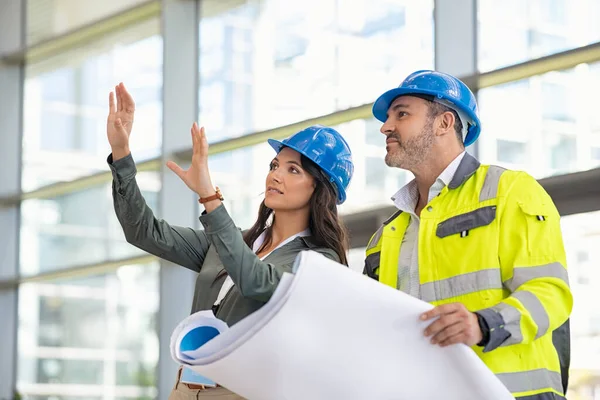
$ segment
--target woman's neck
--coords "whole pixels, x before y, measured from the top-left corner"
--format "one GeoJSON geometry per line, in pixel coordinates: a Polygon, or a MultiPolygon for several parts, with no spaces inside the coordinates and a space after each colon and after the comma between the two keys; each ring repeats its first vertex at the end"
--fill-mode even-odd
{"type": "Polygon", "coordinates": [[[290,237],[307,229],[309,225],[309,214],[308,210],[296,210],[294,211],[278,211],[275,213],[275,217],[272,229],[272,238],[271,243],[276,245],[290,237]]]}

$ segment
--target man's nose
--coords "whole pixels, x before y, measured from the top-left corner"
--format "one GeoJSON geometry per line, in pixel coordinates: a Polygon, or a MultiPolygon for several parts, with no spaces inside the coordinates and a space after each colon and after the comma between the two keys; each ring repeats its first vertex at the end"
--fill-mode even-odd
{"type": "Polygon", "coordinates": [[[380,132],[385,135],[388,136],[389,134],[393,132],[394,128],[392,123],[391,122],[389,117],[383,124],[380,129],[380,132]]]}

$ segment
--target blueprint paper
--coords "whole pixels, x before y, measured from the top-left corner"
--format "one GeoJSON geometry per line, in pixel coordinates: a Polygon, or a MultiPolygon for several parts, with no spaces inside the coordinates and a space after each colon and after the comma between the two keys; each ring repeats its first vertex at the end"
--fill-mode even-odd
{"type": "Polygon", "coordinates": [[[209,378],[249,400],[326,400],[334,399],[357,400],[414,400],[443,398],[447,400],[510,400],[514,398],[470,348],[461,344],[442,348],[429,342],[422,332],[431,321],[419,321],[419,315],[433,307],[429,304],[374,281],[312,251],[301,252],[296,261],[295,275],[285,274],[270,301],[262,308],[194,350],[181,351],[179,347],[184,329],[199,323],[194,314],[183,321],[174,332],[171,342],[171,354],[176,361],[209,378]]]}

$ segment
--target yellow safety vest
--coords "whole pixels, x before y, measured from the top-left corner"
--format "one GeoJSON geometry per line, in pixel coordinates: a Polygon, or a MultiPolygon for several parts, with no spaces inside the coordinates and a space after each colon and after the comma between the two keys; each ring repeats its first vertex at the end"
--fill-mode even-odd
{"type": "MultiPolygon", "coordinates": [[[[516,397],[553,393],[563,396],[558,355],[552,341],[552,332],[567,320],[572,308],[572,295],[569,288],[564,247],[559,222],[559,215],[550,197],[534,178],[523,172],[505,170],[501,167],[482,165],[467,153],[453,179],[421,212],[418,245],[420,298],[434,305],[456,302],[463,303],[470,311],[482,314],[490,325],[490,342],[485,349],[473,345],[474,351],[516,397]],[[501,345],[492,341],[502,337],[501,345]]],[[[398,212],[385,222],[370,240],[366,252],[365,273],[384,284],[397,288],[400,246],[410,220],[410,214],[398,212]]]]}

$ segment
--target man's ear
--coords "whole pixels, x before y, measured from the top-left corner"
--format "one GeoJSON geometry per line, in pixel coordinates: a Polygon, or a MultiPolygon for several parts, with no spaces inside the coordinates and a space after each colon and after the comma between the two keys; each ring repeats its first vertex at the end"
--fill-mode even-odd
{"type": "Polygon", "coordinates": [[[438,124],[437,135],[441,136],[449,133],[454,134],[454,127],[456,119],[453,113],[448,111],[439,115],[437,118],[439,122],[438,124]]]}

